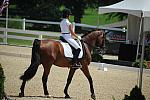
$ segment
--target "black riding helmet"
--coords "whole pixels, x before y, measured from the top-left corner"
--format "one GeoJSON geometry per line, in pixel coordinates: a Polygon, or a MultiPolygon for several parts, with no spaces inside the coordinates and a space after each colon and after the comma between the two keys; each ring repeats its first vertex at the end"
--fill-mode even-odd
{"type": "Polygon", "coordinates": [[[72,14],[70,9],[66,8],[62,11],[62,17],[65,18],[68,16],[72,14]]]}

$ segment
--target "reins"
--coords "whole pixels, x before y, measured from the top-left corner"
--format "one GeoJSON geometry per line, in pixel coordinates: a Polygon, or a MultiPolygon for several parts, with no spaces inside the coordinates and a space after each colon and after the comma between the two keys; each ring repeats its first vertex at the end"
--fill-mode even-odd
{"type": "Polygon", "coordinates": [[[81,39],[81,41],[82,41],[92,48],[95,48],[97,46],[94,46],[85,41],[81,39]]]}

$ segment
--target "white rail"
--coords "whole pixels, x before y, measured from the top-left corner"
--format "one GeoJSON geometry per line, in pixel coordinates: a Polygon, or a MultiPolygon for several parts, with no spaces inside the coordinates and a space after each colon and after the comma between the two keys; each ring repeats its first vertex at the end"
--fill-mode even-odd
{"type": "MultiPolygon", "coordinates": [[[[1,28],[0,26],[0,32],[5,32],[5,31],[9,32],[13,32],[19,34],[30,34],[39,36],[39,39],[42,39],[42,35],[51,36],[57,37],[61,35],[60,34],[56,32],[52,32],[42,31],[37,31],[29,30],[15,29],[10,28],[6,29],[7,28],[1,28]]],[[[6,37],[7,38],[19,39],[24,40],[33,40],[37,37],[29,36],[24,36],[10,35],[0,34],[0,38],[3,38],[5,42],[6,37]]],[[[7,42],[3,43],[6,44],[7,44],[7,42]]]]}
{"type": "MultiPolygon", "coordinates": [[[[19,34],[30,34],[39,36],[39,40],[40,38],[41,40],[43,35],[49,36],[53,36],[58,37],[60,34],[56,32],[40,31],[30,30],[26,30],[26,23],[36,23],[47,24],[51,24],[58,25],[61,23],[59,22],[43,21],[34,20],[22,19],[16,19],[8,18],[9,21],[18,21],[22,22],[22,29],[20,29],[6,28],[8,29],[0,27],[0,32],[4,32],[4,34],[0,34],[0,38],[3,38],[3,43],[6,44],[7,44],[7,38],[19,39],[26,40],[32,40],[36,39],[34,37],[24,36],[10,35],[12,33],[9,33],[9,35],[5,33],[9,32],[13,32],[19,34]]],[[[115,28],[106,27],[105,25],[105,27],[101,26],[95,26],[84,24],[76,23],[72,24],[76,26],[73,27],[77,26],[89,28],[98,29],[114,30],[117,31],[126,31],[125,29],[115,28]]],[[[0,18],[0,20],[6,21],[5,20],[7,19],[5,18],[0,18]]]]}
{"type": "MultiPolygon", "coordinates": [[[[59,22],[45,21],[34,20],[22,19],[14,19],[10,18],[7,20],[12,21],[18,21],[22,22],[23,29],[25,29],[25,23],[36,23],[47,24],[51,24],[58,25],[61,23],[59,22]]],[[[127,31],[124,29],[118,28],[114,28],[108,26],[110,25],[106,26],[108,25],[103,26],[99,25],[100,26],[89,25],[87,24],[75,23],[75,26],[86,27],[87,28],[100,29],[114,30],[117,31],[127,31]]],[[[0,20],[6,20],[6,18],[0,18],[0,20]]]]}

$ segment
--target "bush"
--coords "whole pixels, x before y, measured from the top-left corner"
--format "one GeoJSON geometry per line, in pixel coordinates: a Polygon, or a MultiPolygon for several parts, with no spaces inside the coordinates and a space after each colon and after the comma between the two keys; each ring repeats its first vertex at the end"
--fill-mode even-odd
{"type": "Polygon", "coordinates": [[[137,87],[139,86],[135,86],[131,91],[129,96],[127,95],[126,94],[123,100],[146,100],[144,94],[143,96],[140,88],[137,87]]]}
{"type": "MultiPolygon", "coordinates": [[[[133,65],[131,66],[139,68],[140,66],[140,60],[139,59],[131,64],[133,65]]],[[[145,59],[143,62],[143,68],[148,68],[147,61],[145,59]]]]}
{"type": "Polygon", "coordinates": [[[145,47],[145,55],[144,53],[145,59],[146,61],[150,61],[150,46],[146,46],[148,47],[145,47]]]}
{"type": "Polygon", "coordinates": [[[4,82],[5,78],[3,69],[0,63],[0,100],[4,97],[4,82]]]}
{"type": "Polygon", "coordinates": [[[93,63],[94,62],[103,62],[103,58],[99,51],[95,49],[94,48],[92,55],[91,55],[93,63]]]}
{"type": "Polygon", "coordinates": [[[100,55],[95,53],[91,55],[92,57],[92,61],[95,62],[102,62],[103,61],[103,57],[100,55]]]}

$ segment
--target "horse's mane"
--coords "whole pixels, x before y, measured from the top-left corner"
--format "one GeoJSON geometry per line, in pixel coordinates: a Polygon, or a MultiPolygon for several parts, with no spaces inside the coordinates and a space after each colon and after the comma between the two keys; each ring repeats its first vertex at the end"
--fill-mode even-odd
{"type": "Polygon", "coordinates": [[[82,38],[86,36],[92,32],[93,31],[88,31],[81,36],[82,38]]]}
{"type": "Polygon", "coordinates": [[[88,35],[97,31],[103,31],[101,30],[97,30],[99,29],[95,30],[92,30],[88,31],[81,36],[83,38],[88,35]]]}

